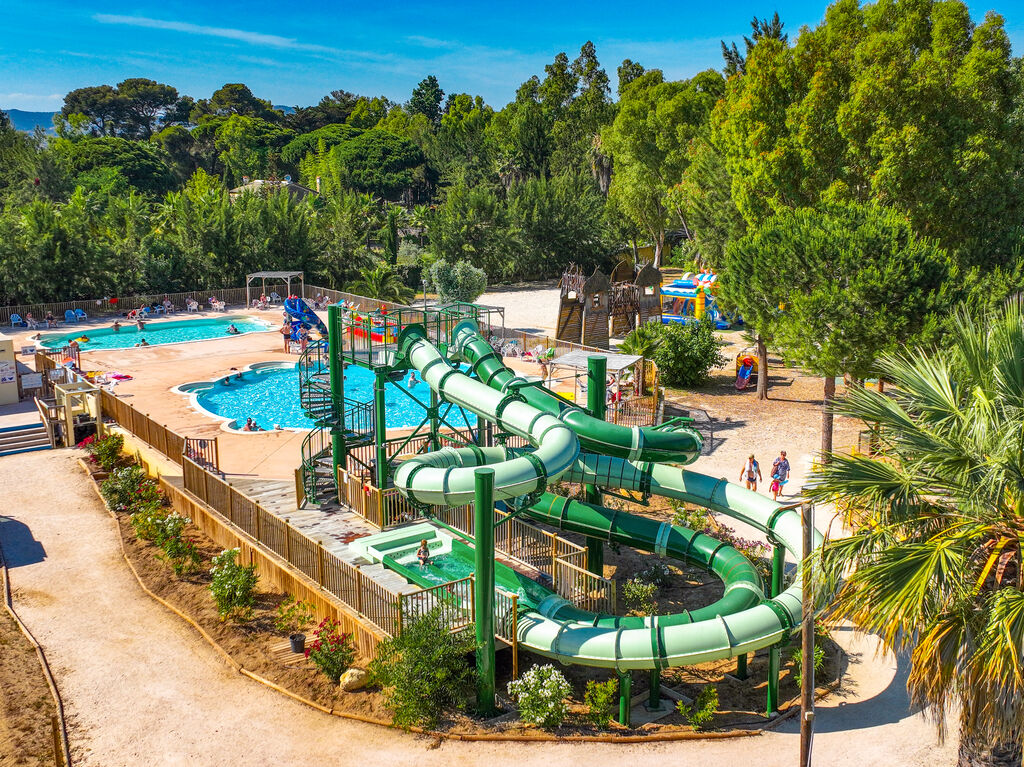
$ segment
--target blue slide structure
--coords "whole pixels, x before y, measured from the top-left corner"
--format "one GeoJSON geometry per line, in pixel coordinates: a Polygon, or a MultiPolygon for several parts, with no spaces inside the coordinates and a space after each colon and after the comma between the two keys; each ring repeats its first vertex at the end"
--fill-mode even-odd
{"type": "Polygon", "coordinates": [[[298,330],[303,326],[309,329],[317,329],[323,338],[327,339],[328,329],[304,299],[294,295],[286,298],[283,304],[284,310],[291,319],[291,340],[298,340],[298,330]]]}

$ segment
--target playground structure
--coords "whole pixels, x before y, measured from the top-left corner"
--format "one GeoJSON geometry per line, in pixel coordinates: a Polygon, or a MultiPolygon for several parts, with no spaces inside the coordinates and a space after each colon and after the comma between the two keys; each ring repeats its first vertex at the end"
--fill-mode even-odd
{"type": "Polygon", "coordinates": [[[706,316],[714,322],[716,329],[727,330],[743,322],[735,316],[721,309],[717,300],[718,275],[711,271],[704,271],[697,273],[687,272],[679,279],[661,288],[662,306],[661,317],[662,323],[680,322],[684,323],[699,320],[706,316]]]}
{"type": "Polygon", "coordinates": [[[588,278],[577,265],[572,264],[564,271],[559,284],[560,290],[559,312],[556,327],[556,338],[607,349],[609,337],[624,335],[642,323],[660,320],[662,311],[661,300],[662,273],[651,264],[636,266],[631,259],[618,262],[609,278],[599,268],[588,278]]]}
{"type": "MultiPolygon", "coordinates": [[[[730,483],[678,467],[699,457],[703,438],[682,418],[653,427],[623,426],[605,421],[607,358],[594,354],[588,361],[586,408],[571,402],[507,368],[480,330],[490,309],[465,303],[436,308],[363,311],[339,304],[328,307],[328,339],[312,342],[300,362],[300,395],[305,411],[317,421],[303,445],[302,483],[307,500],[321,504],[342,495],[351,506],[362,492],[395,490],[402,497],[397,512],[378,526],[396,528],[355,542],[353,550],[426,589],[444,588],[446,609],[472,611],[477,633],[479,682],[478,705],[484,713],[494,708],[495,625],[515,626],[512,644],[561,662],[611,669],[620,679],[620,721],[629,721],[630,670],[641,669],[651,674],[649,705],[660,707],[659,677],[662,668],[736,657],[738,677],[745,678],[748,653],[769,647],[768,711],[777,707],[781,646],[801,620],[800,577],[783,589],[784,552],[801,558],[800,513],[730,483]],[[703,568],[724,580],[726,593],[715,604],[673,615],[624,617],[615,613],[614,584],[603,577],[604,543],[629,546],[703,568]],[[602,506],[603,494],[626,494],[642,503],[655,495],[698,505],[743,521],[766,534],[773,547],[771,582],[766,589],[752,564],[735,549],[703,533],[602,506]],[[566,569],[576,585],[540,583],[495,560],[495,537],[521,518],[586,537],[585,568],[566,569]],[[424,420],[413,429],[388,430],[384,386],[389,381],[425,408],[424,420]],[[367,368],[375,374],[373,403],[354,402],[345,397],[344,369],[348,364],[367,368]],[[547,492],[557,479],[583,485],[582,501],[547,492]],[[456,509],[472,515],[471,533],[447,523],[456,509]],[[415,563],[415,551],[422,539],[428,540],[429,567],[415,563]],[[354,494],[338,483],[359,474],[354,494]],[[403,380],[411,370],[422,382],[409,387],[403,380]]],[[[575,288],[600,308],[600,272],[585,280],[577,270],[575,288]]]]}

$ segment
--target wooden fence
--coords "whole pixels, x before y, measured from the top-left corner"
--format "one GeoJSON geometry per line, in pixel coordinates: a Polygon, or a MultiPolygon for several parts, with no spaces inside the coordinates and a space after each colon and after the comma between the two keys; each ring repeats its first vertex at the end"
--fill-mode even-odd
{"type": "MultiPolygon", "coordinates": [[[[150,445],[174,462],[180,465],[185,451],[186,438],[133,407],[106,390],[100,390],[100,404],[101,414],[112,419],[125,429],[150,445]]],[[[214,445],[212,454],[216,455],[216,449],[214,445]]],[[[215,438],[206,442],[216,442],[215,438]]]]}
{"type": "Polygon", "coordinates": [[[204,310],[208,306],[207,298],[215,296],[230,306],[241,308],[246,303],[246,289],[242,288],[222,288],[205,291],[190,291],[178,293],[159,293],[115,298],[87,299],[70,301],[11,306],[0,306],[0,325],[10,325],[11,314],[17,314],[23,318],[30,312],[37,321],[50,311],[59,321],[63,322],[65,312],[79,310],[85,313],[89,318],[118,316],[146,305],[159,304],[167,297],[178,310],[184,310],[186,298],[194,298],[204,310]]]}

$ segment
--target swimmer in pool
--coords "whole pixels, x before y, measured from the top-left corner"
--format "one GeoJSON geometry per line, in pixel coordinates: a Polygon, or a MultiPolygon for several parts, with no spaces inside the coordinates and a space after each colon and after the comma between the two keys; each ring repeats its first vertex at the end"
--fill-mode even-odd
{"type": "Polygon", "coordinates": [[[422,567],[424,567],[429,563],[430,557],[428,543],[427,539],[422,539],[420,546],[416,553],[416,555],[422,567]]]}
{"type": "Polygon", "coordinates": [[[407,387],[411,388],[417,385],[419,381],[413,371],[410,371],[409,377],[406,382],[407,387]]]}

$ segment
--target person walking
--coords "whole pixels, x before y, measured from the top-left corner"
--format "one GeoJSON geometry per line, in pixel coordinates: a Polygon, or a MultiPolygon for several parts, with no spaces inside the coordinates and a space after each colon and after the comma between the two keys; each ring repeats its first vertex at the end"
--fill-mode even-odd
{"type": "Polygon", "coordinates": [[[747,489],[756,492],[758,481],[762,481],[762,476],[760,470],[759,465],[755,458],[754,454],[750,454],[741,471],[740,481],[744,481],[747,489]]]}
{"type": "Polygon", "coordinates": [[[776,501],[778,496],[788,481],[791,469],[787,456],[786,451],[782,449],[779,456],[774,460],[772,468],[773,492],[776,501]],[[778,489],[774,489],[776,485],[778,489]]]}

